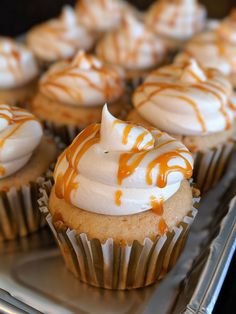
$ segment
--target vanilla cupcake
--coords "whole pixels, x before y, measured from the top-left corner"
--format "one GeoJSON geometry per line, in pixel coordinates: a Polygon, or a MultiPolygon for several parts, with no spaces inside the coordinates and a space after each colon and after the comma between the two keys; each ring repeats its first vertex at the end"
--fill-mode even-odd
{"type": "Polygon", "coordinates": [[[228,160],[232,153],[234,145],[232,138],[233,132],[233,113],[229,106],[232,89],[230,82],[219,72],[213,69],[201,68],[195,60],[191,59],[185,64],[174,64],[164,67],[152,72],[141,86],[137,88],[133,96],[133,101],[135,109],[128,117],[129,120],[154,126],[173,135],[175,137],[180,139],[189,149],[193,153],[195,158],[194,179],[201,191],[206,191],[217,183],[224,173],[228,160]]]}
{"type": "Polygon", "coordinates": [[[148,26],[152,28],[157,34],[163,37],[166,41],[169,47],[173,49],[176,49],[181,47],[184,41],[188,40],[190,38],[195,34],[201,31],[205,27],[206,19],[206,9],[202,5],[198,4],[196,0],[163,0],[161,1],[156,1],[149,9],[146,13],[145,20],[148,26]]]}
{"type": "Polygon", "coordinates": [[[123,14],[137,14],[136,10],[130,5],[124,1],[120,0],[78,0],[75,8],[78,18],[85,27],[96,33],[101,35],[103,33],[119,26],[121,22],[123,14]]]}
{"type": "Polygon", "coordinates": [[[39,83],[39,87],[38,91],[31,101],[31,109],[46,125],[50,129],[67,143],[69,143],[79,131],[91,123],[100,121],[101,113],[103,104],[107,102],[112,112],[117,115],[121,114],[128,104],[123,82],[123,74],[121,70],[114,66],[106,65],[94,56],[86,54],[81,50],[72,61],[67,61],[56,63],[44,74],[39,83]]]}
{"type": "Polygon", "coordinates": [[[44,224],[43,218],[39,215],[37,203],[39,185],[43,181],[43,177],[48,170],[51,163],[56,159],[57,151],[56,145],[52,139],[43,135],[42,127],[39,121],[30,113],[23,109],[2,103],[0,105],[0,204],[0,241],[9,240],[24,236],[37,230],[44,224]]]}
{"type": "Polygon", "coordinates": [[[34,92],[36,87],[36,79],[39,73],[39,70],[35,59],[32,53],[28,48],[21,44],[7,37],[0,37],[0,99],[10,104],[22,104],[29,99],[34,92]]]}
{"type": "Polygon", "coordinates": [[[188,181],[192,174],[193,160],[191,154],[183,144],[164,133],[152,128],[148,129],[115,119],[104,106],[101,125],[95,124],[91,125],[81,132],[59,158],[54,173],[55,185],[52,189],[49,200],[46,196],[47,192],[42,190],[42,196],[39,201],[41,210],[47,215],[47,220],[55,235],[66,263],[67,268],[82,281],[98,287],[110,289],[129,289],[143,287],[153,283],[165,275],[167,271],[173,267],[181,251],[186,237],[186,233],[196,213],[193,204],[192,190],[188,181]]]}
{"type": "Polygon", "coordinates": [[[202,66],[216,68],[229,77],[234,87],[236,87],[236,20],[236,9],[232,14],[220,23],[211,31],[207,31],[195,37],[187,43],[185,47],[183,52],[176,56],[176,62],[182,62],[191,58],[195,58],[202,66]]]}
{"type": "Polygon", "coordinates": [[[68,6],[65,6],[62,11],[61,15],[59,17],[45,22],[32,28],[28,33],[26,39],[28,45],[43,66],[48,66],[53,62],[61,60],[68,59],[74,56],[79,49],[89,50],[93,47],[95,39],[94,34],[89,31],[83,26],[79,22],[72,7],[68,6]]]}
{"type": "Polygon", "coordinates": [[[140,21],[130,14],[124,18],[121,26],[117,29],[107,33],[98,43],[96,47],[96,55],[103,60],[112,64],[119,65],[124,69],[127,82],[131,82],[135,85],[152,69],[161,64],[165,59],[167,55],[167,51],[166,46],[163,41],[159,38],[147,27],[140,21]]]}

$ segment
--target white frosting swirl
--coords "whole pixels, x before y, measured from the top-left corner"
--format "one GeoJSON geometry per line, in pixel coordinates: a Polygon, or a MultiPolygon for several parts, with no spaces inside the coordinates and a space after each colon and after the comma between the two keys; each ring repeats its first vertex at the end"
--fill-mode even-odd
{"type": "Polygon", "coordinates": [[[82,49],[89,50],[93,46],[95,38],[93,34],[89,31],[84,28],[78,21],[73,9],[69,6],[65,6],[62,11],[61,16],[55,19],[50,20],[35,27],[30,30],[27,36],[27,40],[28,44],[37,57],[43,60],[50,62],[62,59],[66,59],[72,57],[76,53],[78,49],[82,49]]]}
{"type": "Polygon", "coordinates": [[[232,127],[233,112],[228,108],[228,104],[232,91],[232,87],[228,80],[219,72],[213,69],[202,69],[194,59],[190,59],[186,64],[175,64],[163,67],[150,74],[145,81],[135,92],[133,98],[134,104],[140,115],[154,126],[172,134],[189,135],[201,135],[219,132],[232,127]]]}
{"type": "Polygon", "coordinates": [[[153,67],[162,61],[166,54],[166,46],[163,41],[159,38],[141,22],[137,20],[134,16],[130,15],[125,17],[120,28],[112,31],[106,34],[97,45],[96,50],[97,55],[102,59],[108,62],[119,65],[130,70],[141,70],[153,67]]]}
{"type": "Polygon", "coordinates": [[[4,37],[0,37],[0,88],[13,88],[21,86],[27,83],[35,78],[38,74],[38,67],[33,55],[30,50],[23,45],[16,42],[9,38],[4,37]]]}
{"type": "Polygon", "coordinates": [[[85,54],[83,51],[79,51],[72,61],[59,62],[51,66],[48,72],[45,73],[41,79],[39,87],[41,92],[49,98],[67,104],[74,106],[92,106],[101,105],[105,102],[113,102],[122,96],[124,92],[122,79],[123,73],[116,67],[104,64],[94,56],[85,54]]]}
{"type": "Polygon", "coordinates": [[[11,106],[4,104],[0,104],[0,178],[4,178],[14,173],[23,167],[27,163],[31,156],[33,152],[40,142],[43,133],[41,124],[39,122],[32,114],[28,112],[23,109],[11,106]]]}
{"type": "Polygon", "coordinates": [[[236,46],[226,45],[223,40],[215,31],[209,31],[201,34],[195,37],[186,44],[184,51],[176,56],[175,62],[185,62],[190,58],[194,58],[204,67],[214,68],[220,71],[226,75],[230,75],[234,71],[236,71],[236,61],[234,61],[236,53],[236,46]]]}
{"type": "Polygon", "coordinates": [[[80,20],[87,28],[97,32],[102,32],[110,30],[110,29],[118,26],[124,13],[134,12],[134,9],[122,0],[78,0],[76,7],[76,11],[78,16],[80,20]]]}
{"type": "Polygon", "coordinates": [[[193,164],[192,156],[184,145],[166,134],[154,129],[148,130],[140,126],[133,125],[116,119],[109,113],[104,105],[101,124],[91,125],[81,132],[73,142],[60,157],[57,163],[54,174],[55,182],[55,192],[58,198],[62,198],[77,207],[92,212],[109,215],[129,215],[145,211],[152,208],[154,204],[164,202],[178,190],[183,179],[191,177],[193,164]]]}
{"type": "Polygon", "coordinates": [[[204,28],[205,24],[206,16],[206,10],[202,5],[198,4],[196,0],[163,0],[154,3],[147,12],[146,17],[146,23],[153,28],[159,34],[172,39],[179,40],[186,40],[191,37],[196,33],[200,31],[204,28]]]}

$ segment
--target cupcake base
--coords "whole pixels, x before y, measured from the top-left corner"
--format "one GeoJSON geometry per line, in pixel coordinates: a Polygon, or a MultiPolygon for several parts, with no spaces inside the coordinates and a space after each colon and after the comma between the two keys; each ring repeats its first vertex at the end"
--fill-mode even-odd
{"type": "Polygon", "coordinates": [[[36,231],[45,225],[45,221],[38,209],[38,205],[37,201],[39,197],[39,189],[44,180],[48,180],[51,175],[51,171],[48,171],[52,162],[54,161],[57,155],[57,151],[56,144],[49,138],[44,137],[40,145],[24,168],[23,168],[11,176],[5,178],[0,180],[0,241],[11,240],[25,236],[36,231]],[[45,153],[47,150],[47,157],[44,163],[39,164],[41,158],[45,153]]]}
{"type": "Polygon", "coordinates": [[[37,80],[35,80],[23,86],[17,88],[7,89],[0,89],[0,96],[1,102],[6,102],[7,104],[14,105],[19,105],[23,107],[24,107],[25,102],[26,102],[32,97],[36,90],[37,86],[37,80]]]}
{"type": "Polygon", "coordinates": [[[153,240],[145,237],[141,244],[137,239],[130,244],[118,242],[109,237],[106,241],[101,241],[96,238],[89,239],[86,233],[82,233],[78,234],[75,230],[68,228],[63,224],[55,223],[52,216],[48,210],[48,200],[51,181],[45,183],[44,188],[41,189],[42,196],[39,200],[40,211],[45,215],[47,221],[55,237],[60,249],[67,267],[78,279],[93,286],[108,289],[124,290],[144,287],[152,284],[165,275],[175,264],[183,248],[189,228],[198,210],[193,207],[181,221],[180,223],[164,234],[158,236],[153,240]]]}
{"type": "MultiPolygon", "coordinates": [[[[100,122],[103,105],[91,107],[73,106],[65,105],[61,103],[51,100],[40,93],[38,93],[32,100],[30,103],[30,107],[33,113],[44,123],[45,127],[51,131],[54,135],[59,137],[64,143],[69,144],[80,131],[87,126],[93,123],[100,122]]],[[[129,102],[127,96],[123,96],[123,97],[114,103],[108,105],[110,112],[114,115],[121,118],[126,115],[126,114],[129,109],[129,102]]]]}

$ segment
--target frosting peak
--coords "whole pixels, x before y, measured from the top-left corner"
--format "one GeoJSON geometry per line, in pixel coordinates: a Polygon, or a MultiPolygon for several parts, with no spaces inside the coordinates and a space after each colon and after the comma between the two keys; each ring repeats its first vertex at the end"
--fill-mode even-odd
{"type": "Polygon", "coordinates": [[[144,128],[140,126],[134,125],[130,123],[118,120],[111,115],[108,110],[106,105],[105,105],[102,112],[102,118],[100,134],[100,144],[105,150],[110,151],[143,151],[152,149],[154,146],[154,138],[151,132],[144,128]]]}
{"type": "Polygon", "coordinates": [[[206,14],[206,10],[202,5],[198,4],[196,0],[173,0],[175,1],[164,0],[155,2],[152,6],[151,6],[146,15],[146,22],[149,26],[153,27],[155,31],[159,34],[171,39],[180,40],[186,40],[191,37],[196,33],[202,30],[205,24],[206,14]]]}
{"type": "Polygon", "coordinates": [[[102,59],[114,64],[117,64],[129,70],[145,70],[155,66],[162,61],[166,53],[166,46],[163,41],[159,38],[147,27],[140,21],[132,15],[126,15],[123,19],[122,23],[119,28],[108,33],[101,39],[96,48],[97,55],[102,59]]]}
{"type": "Polygon", "coordinates": [[[123,14],[129,12],[134,12],[134,9],[130,6],[124,1],[120,0],[78,0],[76,7],[76,11],[78,16],[81,21],[87,28],[97,32],[104,32],[116,27],[120,24],[123,14]]]}
{"type": "Polygon", "coordinates": [[[198,63],[197,63],[195,59],[189,59],[191,60],[187,61],[185,66],[184,67],[180,77],[180,81],[192,83],[196,83],[203,82],[207,80],[207,78],[204,72],[200,67],[198,63]]]}
{"type": "Polygon", "coordinates": [[[79,22],[74,12],[73,8],[69,6],[65,6],[62,11],[61,15],[57,18],[52,19],[46,22],[32,28],[29,32],[27,36],[27,40],[29,45],[36,56],[48,62],[56,61],[60,59],[67,59],[71,57],[75,54],[78,49],[82,49],[89,50],[94,43],[95,38],[93,34],[82,26],[79,22]]]}
{"type": "Polygon", "coordinates": [[[38,67],[33,55],[30,50],[27,49],[24,45],[14,42],[12,39],[4,37],[0,37],[0,88],[13,88],[21,86],[27,83],[35,78],[38,74],[38,67]]]}
{"type": "Polygon", "coordinates": [[[123,78],[122,80],[123,73],[117,67],[105,64],[95,57],[96,56],[89,55],[82,51],[79,51],[72,61],[59,62],[50,67],[50,68],[41,79],[39,88],[42,93],[49,98],[73,106],[96,106],[104,104],[104,102],[114,102],[122,96],[124,91],[123,86],[123,78]]]}
{"type": "Polygon", "coordinates": [[[190,178],[192,174],[193,159],[190,153],[184,145],[166,134],[154,129],[149,130],[123,122],[112,117],[105,106],[103,112],[101,125],[97,124],[89,126],[78,135],[73,142],[62,154],[58,160],[54,173],[55,183],[55,192],[58,198],[62,198],[75,206],[91,212],[109,215],[128,215],[138,213],[152,208],[154,198],[157,202],[166,200],[178,190],[183,179],[190,178]]]}
{"type": "Polygon", "coordinates": [[[8,176],[14,173],[23,167],[27,163],[31,156],[33,152],[40,142],[43,133],[41,124],[39,122],[33,115],[25,110],[5,104],[0,104],[0,179],[8,176]]]}
{"type": "Polygon", "coordinates": [[[232,92],[232,86],[224,75],[213,69],[202,69],[194,59],[187,63],[176,63],[161,68],[153,72],[147,77],[145,81],[135,92],[133,98],[134,105],[142,117],[153,125],[171,134],[190,135],[201,135],[220,132],[227,129],[231,128],[233,119],[233,114],[228,105],[232,92]]]}

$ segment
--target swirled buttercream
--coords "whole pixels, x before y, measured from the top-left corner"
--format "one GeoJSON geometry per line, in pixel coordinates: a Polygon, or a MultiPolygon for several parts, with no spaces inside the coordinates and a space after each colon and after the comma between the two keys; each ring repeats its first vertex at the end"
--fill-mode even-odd
{"type": "Polygon", "coordinates": [[[110,30],[112,28],[116,27],[120,24],[122,16],[127,13],[134,11],[125,1],[119,0],[78,0],[76,7],[76,11],[79,19],[87,28],[97,32],[102,32],[110,30]]]}
{"type": "Polygon", "coordinates": [[[91,106],[100,105],[107,101],[108,102],[114,102],[124,94],[123,83],[123,74],[120,69],[114,66],[106,65],[94,56],[86,54],[82,51],[80,51],[71,62],[67,61],[57,63],[51,67],[47,73],[41,79],[39,86],[40,91],[49,98],[67,104],[74,106],[91,106]]]}
{"type": "Polygon", "coordinates": [[[38,69],[37,64],[32,53],[29,49],[23,45],[15,42],[11,39],[6,37],[0,37],[0,88],[13,88],[21,86],[27,83],[35,78],[38,74],[38,69]]]}
{"type": "Polygon", "coordinates": [[[35,149],[40,142],[43,133],[41,124],[36,119],[32,114],[23,109],[7,105],[8,104],[0,104],[0,178],[6,177],[14,173],[23,167],[27,163],[35,149]]]}
{"type": "Polygon", "coordinates": [[[55,19],[50,20],[35,27],[30,30],[27,36],[27,40],[28,44],[37,57],[45,61],[50,62],[62,59],[66,59],[72,57],[76,53],[78,49],[82,49],[89,50],[94,43],[95,38],[93,34],[89,31],[84,28],[78,21],[73,9],[69,6],[65,6],[62,11],[61,16],[55,19]]]}
{"type": "Polygon", "coordinates": [[[150,26],[159,34],[171,39],[180,40],[186,40],[191,37],[196,33],[202,30],[205,26],[206,12],[205,8],[202,5],[198,4],[196,0],[163,0],[155,3],[151,6],[146,15],[146,23],[150,26]]]}
{"type": "Polygon", "coordinates": [[[231,15],[220,23],[211,31],[207,31],[200,34],[196,36],[192,39],[185,45],[184,52],[180,53],[176,58],[175,61],[180,62],[188,59],[192,57],[197,59],[202,66],[215,68],[219,70],[226,75],[236,73],[236,10],[231,15]]]}
{"type": "Polygon", "coordinates": [[[54,172],[55,184],[55,192],[58,198],[62,198],[69,203],[84,210],[101,214],[112,215],[128,215],[142,212],[155,207],[169,198],[178,190],[183,179],[191,177],[193,164],[192,156],[184,145],[166,134],[154,129],[148,129],[115,119],[108,111],[104,105],[101,124],[91,125],[81,132],[73,142],[62,154],[59,158],[54,172]]]}
{"type": "Polygon", "coordinates": [[[214,69],[202,69],[194,59],[190,59],[186,64],[174,64],[163,67],[151,73],[140,87],[135,92],[133,98],[134,105],[142,117],[156,127],[172,134],[189,135],[201,135],[218,132],[231,128],[233,118],[233,114],[228,105],[232,91],[232,87],[228,80],[221,73],[214,69]]]}
{"type": "Polygon", "coordinates": [[[124,19],[122,24],[119,28],[108,33],[101,39],[96,48],[97,55],[102,59],[108,62],[119,65],[130,70],[144,70],[153,67],[162,61],[166,54],[166,46],[163,41],[159,38],[147,27],[143,23],[139,21],[132,15],[127,15],[124,19]]]}

